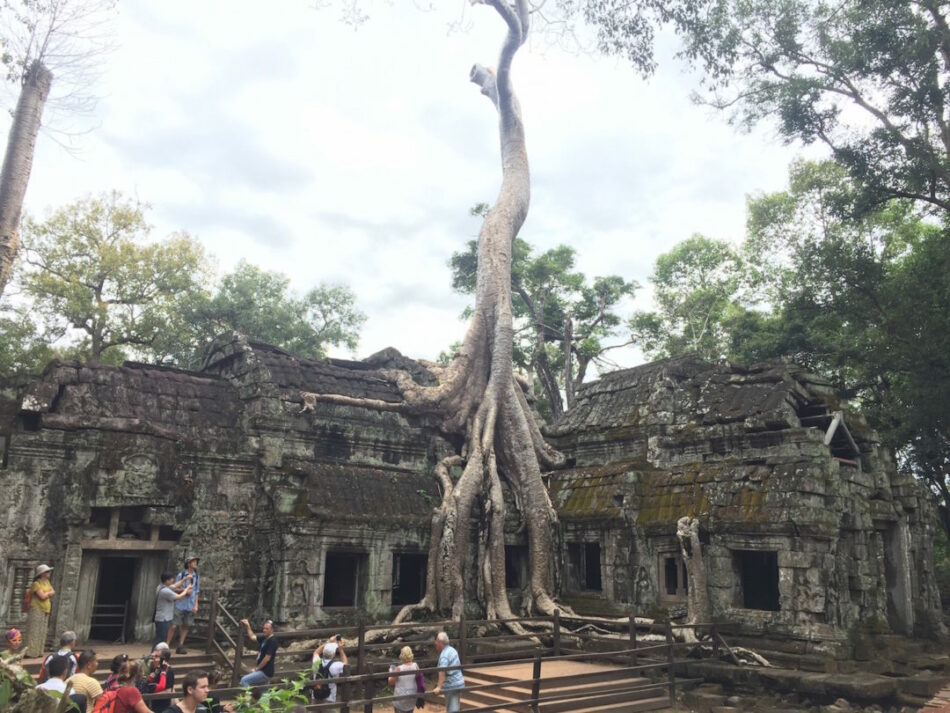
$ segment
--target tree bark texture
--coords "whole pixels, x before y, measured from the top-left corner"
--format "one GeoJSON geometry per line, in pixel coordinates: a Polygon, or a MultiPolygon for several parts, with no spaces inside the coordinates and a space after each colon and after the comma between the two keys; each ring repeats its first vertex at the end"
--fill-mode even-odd
{"type": "MultiPolygon", "coordinates": [[[[711,611],[709,603],[706,568],[702,556],[702,550],[699,535],[699,519],[682,516],[677,523],[677,536],[688,579],[687,612],[686,624],[711,623],[711,611]]],[[[695,632],[691,629],[683,629],[685,641],[696,642],[695,632]]]]}
{"type": "Polygon", "coordinates": [[[9,135],[0,177],[0,296],[9,280],[14,259],[18,250],[19,240],[18,232],[21,213],[32,165],[36,141],[41,124],[42,113],[49,94],[53,75],[41,62],[37,61],[30,66],[24,77],[9,135]]]}
{"type": "MultiPolygon", "coordinates": [[[[432,516],[427,586],[423,600],[400,611],[395,621],[404,621],[419,609],[450,611],[454,619],[461,616],[466,607],[466,579],[474,574],[478,601],[488,618],[512,618],[505,587],[504,527],[506,514],[501,481],[507,484],[516,502],[528,542],[529,559],[528,590],[536,611],[549,614],[558,608],[554,598],[555,536],[557,517],[541,477],[541,464],[551,468],[564,460],[544,442],[513,369],[514,334],[511,298],[512,244],[527,215],[530,197],[530,177],[520,108],[511,87],[510,70],[514,56],[527,37],[529,18],[527,0],[484,0],[505,20],[508,30],[496,71],[476,64],[469,75],[498,110],[502,172],[502,182],[498,198],[485,217],[478,239],[475,311],[461,347],[452,362],[439,373],[439,386],[422,387],[403,371],[386,372],[403,393],[402,411],[439,415],[444,432],[465,434],[462,452],[436,465],[444,497],[432,516]],[[461,475],[453,479],[451,470],[461,467],[461,475]]],[[[383,403],[322,393],[315,399],[338,404],[387,407],[383,403]]]]}

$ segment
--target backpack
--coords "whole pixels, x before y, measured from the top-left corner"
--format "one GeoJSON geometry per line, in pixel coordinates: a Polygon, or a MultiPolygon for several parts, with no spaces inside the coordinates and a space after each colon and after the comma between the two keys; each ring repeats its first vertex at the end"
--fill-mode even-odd
{"type": "Polygon", "coordinates": [[[331,661],[323,662],[321,659],[321,663],[316,668],[314,672],[314,679],[315,683],[312,689],[312,696],[314,700],[326,700],[330,695],[330,689],[329,685],[331,661]]]}
{"type": "Polygon", "coordinates": [[[112,689],[105,692],[99,696],[91,713],[113,713],[118,694],[118,689],[112,689]]]}
{"type": "Polygon", "coordinates": [[[21,609],[21,613],[27,614],[29,611],[33,595],[32,586],[26,592],[22,604],[21,609]]]}

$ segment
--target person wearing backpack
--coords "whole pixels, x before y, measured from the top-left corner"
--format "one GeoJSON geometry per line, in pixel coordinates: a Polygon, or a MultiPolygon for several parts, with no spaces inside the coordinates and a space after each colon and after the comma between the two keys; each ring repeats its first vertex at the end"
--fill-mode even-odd
{"type": "Polygon", "coordinates": [[[51,608],[51,600],[55,593],[50,580],[53,568],[45,564],[41,564],[36,567],[34,577],[23,603],[23,611],[27,614],[25,658],[34,658],[43,656],[51,608]]]}
{"type": "Polygon", "coordinates": [[[318,701],[336,702],[337,685],[330,681],[342,675],[348,660],[342,645],[342,639],[341,635],[337,635],[315,649],[312,657],[315,682],[311,690],[314,699],[318,701]],[[340,660],[333,660],[338,655],[340,660]]]}
{"type": "Polygon", "coordinates": [[[119,686],[103,693],[98,699],[92,713],[151,713],[136,685],[141,675],[141,665],[137,662],[131,662],[127,660],[122,663],[117,680],[119,686]]]}
{"type": "Polygon", "coordinates": [[[278,647],[278,643],[274,636],[273,622],[267,619],[263,624],[261,638],[254,634],[247,619],[243,619],[239,622],[244,627],[247,639],[251,642],[259,644],[259,651],[254,669],[240,679],[240,686],[254,686],[268,683],[270,678],[275,675],[275,659],[278,647]]]}

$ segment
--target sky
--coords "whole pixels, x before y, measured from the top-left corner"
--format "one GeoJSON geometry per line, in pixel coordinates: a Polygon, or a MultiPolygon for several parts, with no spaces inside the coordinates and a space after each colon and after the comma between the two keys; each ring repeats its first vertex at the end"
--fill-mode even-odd
{"type": "MultiPolygon", "coordinates": [[[[468,300],[452,292],[448,258],[476,236],[480,222],[468,214],[474,203],[493,200],[501,180],[495,110],[467,78],[472,63],[494,64],[506,29],[490,8],[448,1],[440,11],[423,10],[411,2],[365,2],[369,19],[356,29],[339,21],[339,7],[294,0],[277,3],[122,0],[114,24],[115,49],[103,59],[95,92],[100,98],[93,115],[70,119],[49,109],[43,120],[55,131],[40,135],[25,207],[36,216],[89,194],[116,189],[149,203],[154,238],[185,230],[215,256],[220,271],[228,271],[241,259],[286,274],[299,293],[321,282],[349,284],[367,317],[356,356],[364,357],[389,345],[414,358],[432,358],[465,333],[459,316],[468,300]],[[57,127],[80,131],[67,151],[57,127]]],[[[783,145],[769,125],[746,134],[728,125],[723,115],[689,101],[699,79],[672,57],[675,40],[662,35],[657,73],[646,81],[622,61],[535,39],[516,56],[512,78],[523,109],[533,182],[531,211],[520,236],[541,250],[566,242],[577,250],[579,268],[589,276],[618,274],[645,286],[621,313],[650,308],[648,277],[656,257],[696,232],[737,243],[743,237],[746,196],[784,188],[789,164],[802,149],[783,145]]],[[[636,348],[614,351],[616,364],[628,367],[644,360],[636,348]]]]}

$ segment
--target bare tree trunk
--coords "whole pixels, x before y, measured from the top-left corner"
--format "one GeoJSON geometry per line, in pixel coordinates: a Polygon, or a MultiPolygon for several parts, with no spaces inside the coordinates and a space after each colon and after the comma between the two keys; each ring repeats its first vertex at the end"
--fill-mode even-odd
{"type": "MultiPolygon", "coordinates": [[[[679,541],[682,557],[687,571],[688,583],[687,615],[686,624],[709,623],[711,618],[711,611],[709,603],[706,568],[702,556],[702,551],[699,536],[699,520],[695,518],[683,517],[677,521],[677,537],[679,541]]],[[[684,634],[687,641],[696,642],[695,632],[691,629],[685,629],[684,634]]]]}
{"type": "MultiPolygon", "coordinates": [[[[474,573],[478,582],[477,592],[488,618],[508,618],[512,616],[505,589],[504,550],[505,503],[501,493],[504,479],[516,502],[528,538],[530,594],[538,611],[549,614],[559,607],[554,600],[554,530],[558,520],[541,477],[541,464],[552,467],[563,463],[563,457],[545,444],[531,413],[524,393],[513,371],[513,325],[511,301],[512,244],[527,215],[530,196],[530,180],[521,111],[511,87],[510,72],[513,57],[527,38],[529,15],[527,0],[484,0],[505,20],[508,30],[496,71],[475,64],[469,76],[498,109],[503,181],[498,198],[485,217],[479,236],[475,310],[464,340],[452,363],[441,372],[438,387],[422,387],[403,371],[385,372],[398,386],[405,400],[399,410],[440,415],[444,431],[465,434],[463,452],[440,463],[436,471],[443,487],[443,500],[433,514],[429,555],[429,577],[425,595],[420,603],[403,608],[396,619],[400,622],[419,609],[450,610],[457,619],[466,607],[465,575],[474,573]],[[465,464],[459,479],[454,482],[448,467],[465,464]],[[475,558],[471,557],[473,532],[477,532],[475,558]]],[[[393,409],[393,404],[329,394],[305,396],[332,403],[393,409]]]]}
{"type": "Polygon", "coordinates": [[[22,87],[8,138],[8,142],[0,176],[0,296],[10,277],[13,261],[17,252],[19,240],[18,232],[21,213],[32,165],[36,141],[41,124],[41,118],[53,79],[52,74],[41,62],[35,61],[24,75],[22,87]]]}

